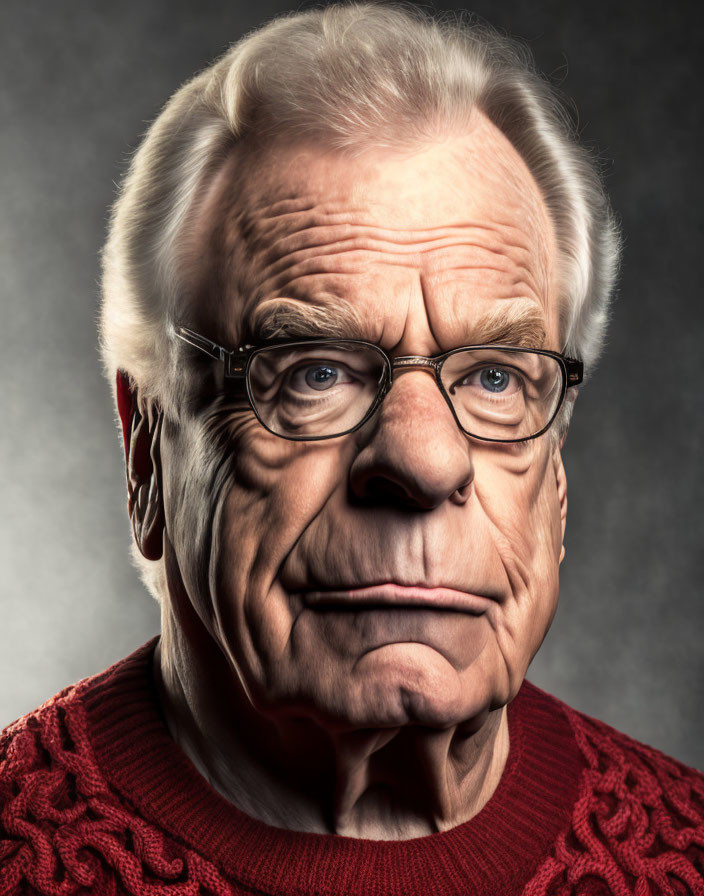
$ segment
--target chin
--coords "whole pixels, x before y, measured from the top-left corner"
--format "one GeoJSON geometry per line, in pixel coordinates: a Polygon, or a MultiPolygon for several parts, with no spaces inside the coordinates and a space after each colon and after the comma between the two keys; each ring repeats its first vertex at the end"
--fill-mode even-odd
{"type": "Polygon", "coordinates": [[[425,645],[414,643],[389,645],[365,655],[356,665],[352,674],[338,691],[335,714],[340,722],[354,728],[386,728],[415,725],[444,729],[475,719],[483,719],[496,699],[489,684],[490,678],[479,666],[456,670],[440,653],[425,645]]]}

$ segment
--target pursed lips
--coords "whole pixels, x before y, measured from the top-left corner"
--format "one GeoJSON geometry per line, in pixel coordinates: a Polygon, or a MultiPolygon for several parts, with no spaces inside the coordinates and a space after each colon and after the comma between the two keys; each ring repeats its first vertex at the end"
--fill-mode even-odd
{"type": "Polygon", "coordinates": [[[351,587],[338,587],[306,592],[302,594],[304,605],[312,609],[348,609],[361,610],[365,608],[416,608],[442,610],[450,610],[478,615],[485,613],[496,600],[487,596],[443,586],[403,585],[393,582],[382,582],[377,584],[351,587]]]}

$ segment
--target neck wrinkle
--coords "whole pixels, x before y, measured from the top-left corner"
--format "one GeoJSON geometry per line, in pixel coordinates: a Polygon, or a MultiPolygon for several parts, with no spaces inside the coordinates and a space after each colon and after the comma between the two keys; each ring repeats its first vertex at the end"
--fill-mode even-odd
{"type": "Polygon", "coordinates": [[[496,790],[508,757],[509,749],[508,727],[505,708],[490,714],[480,729],[470,738],[458,733],[458,726],[440,731],[419,728],[397,729],[354,765],[350,757],[338,766],[337,794],[334,833],[365,839],[410,839],[449,830],[478,814],[496,790]]]}
{"type": "Polygon", "coordinates": [[[332,733],[311,721],[304,725],[286,719],[271,723],[254,710],[241,689],[232,690],[236,676],[215,643],[206,655],[220,658],[210,668],[197,649],[213,639],[202,628],[190,642],[185,633],[195,634],[191,617],[187,628],[179,624],[166,600],[162,614],[163,633],[154,656],[154,675],[163,712],[172,737],[200,773],[222,796],[246,814],[275,827],[311,833],[330,833],[370,840],[405,840],[451,829],[475,816],[491,798],[500,780],[510,748],[505,708],[491,712],[469,737],[461,725],[439,731],[419,727],[332,733]],[[236,725],[223,723],[223,706],[236,713],[236,725]]]}

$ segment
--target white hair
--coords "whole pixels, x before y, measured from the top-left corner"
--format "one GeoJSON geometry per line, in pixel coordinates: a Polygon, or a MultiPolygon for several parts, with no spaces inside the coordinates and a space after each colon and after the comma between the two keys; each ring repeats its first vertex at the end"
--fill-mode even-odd
{"type": "MultiPolygon", "coordinates": [[[[115,204],[103,256],[103,299],[100,326],[104,367],[114,386],[117,369],[126,371],[137,390],[142,409],[155,401],[176,420],[180,386],[171,327],[187,294],[183,233],[208,185],[236,143],[251,135],[311,137],[342,151],[361,151],[368,147],[403,146],[438,135],[445,128],[460,129],[476,108],[499,128],[523,158],[540,189],[553,223],[557,239],[561,326],[564,352],[583,361],[588,375],[602,348],[620,249],[618,231],[593,157],[577,141],[571,121],[554,89],[535,71],[529,50],[483,24],[459,17],[434,18],[410,6],[351,3],[291,14],[276,19],[241,40],[213,64],[177,90],[151,126],[132,161],[115,204]]],[[[160,591],[153,562],[139,560],[151,591],[160,591]]],[[[572,405],[567,402],[555,432],[565,433],[572,405]]]]}

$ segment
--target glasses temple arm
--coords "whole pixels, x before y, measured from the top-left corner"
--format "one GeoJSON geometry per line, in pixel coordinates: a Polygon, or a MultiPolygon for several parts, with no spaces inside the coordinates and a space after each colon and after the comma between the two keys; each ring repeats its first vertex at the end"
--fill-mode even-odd
{"type": "Polygon", "coordinates": [[[567,376],[567,388],[581,384],[583,380],[583,363],[580,361],[572,359],[565,359],[565,364],[567,376]]]}
{"type": "Polygon", "coordinates": [[[224,362],[225,368],[225,376],[234,378],[243,377],[246,364],[246,358],[233,351],[229,351],[211,340],[183,326],[176,326],[174,330],[176,336],[188,344],[216,360],[224,362]]]}

